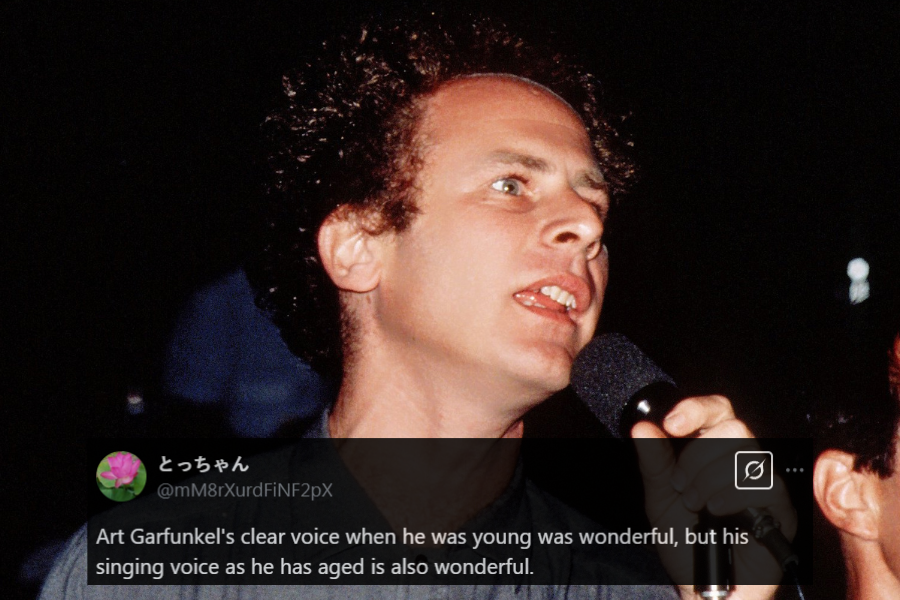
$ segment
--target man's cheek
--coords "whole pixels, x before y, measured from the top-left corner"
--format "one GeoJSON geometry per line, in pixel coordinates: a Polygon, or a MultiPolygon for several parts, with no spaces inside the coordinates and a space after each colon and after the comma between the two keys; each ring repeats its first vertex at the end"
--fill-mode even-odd
{"type": "Polygon", "coordinates": [[[593,302],[599,307],[602,303],[608,281],[609,267],[609,261],[608,252],[604,244],[599,255],[594,259],[588,262],[588,271],[591,281],[593,296],[593,302]]]}
{"type": "Polygon", "coordinates": [[[594,313],[594,319],[597,320],[601,312],[607,284],[607,278],[605,273],[601,273],[595,280],[591,309],[591,312],[594,313]]]}
{"type": "Polygon", "coordinates": [[[598,257],[596,267],[599,280],[598,291],[601,301],[608,281],[609,267],[609,254],[607,246],[604,244],[598,257]]]}

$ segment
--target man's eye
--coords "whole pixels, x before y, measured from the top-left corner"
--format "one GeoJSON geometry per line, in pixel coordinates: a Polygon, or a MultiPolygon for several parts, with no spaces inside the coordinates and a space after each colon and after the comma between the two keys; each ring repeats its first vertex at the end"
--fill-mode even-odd
{"type": "Polygon", "coordinates": [[[511,178],[502,178],[491,184],[492,189],[509,195],[518,196],[523,193],[523,185],[521,181],[511,178]]]}

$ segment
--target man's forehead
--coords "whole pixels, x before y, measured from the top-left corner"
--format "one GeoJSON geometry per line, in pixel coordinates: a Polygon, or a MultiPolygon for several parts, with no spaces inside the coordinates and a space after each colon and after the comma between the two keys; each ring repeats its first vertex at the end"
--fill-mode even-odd
{"type": "Polygon", "coordinates": [[[578,113],[563,99],[551,90],[531,80],[513,75],[493,73],[484,73],[465,76],[447,82],[426,99],[425,113],[446,112],[454,118],[467,117],[476,118],[493,109],[500,111],[504,116],[515,117],[528,112],[539,111],[542,115],[569,127],[575,128],[587,134],[585,125],[578,113]]]}
{"type": "Polygon", "coordinates": [[[527,88],[533,88],[536,92],[540,91],[566,106],[572,114],[577,116],[577,111],[563,98],[551,89],[539,83],[525,77],[504,73],[479,73],[469,75],[459,78],[453,81],[461,81],[472,80],[476,81],[485,80],[489,81],[493,79],[502,82],[506,81],[514,84],[518,84],[527,88]]]}
{"type": "Polygon", "coordinates": [[[450,144],[473,144],[483,151],[481,164],[497,163],[516,165],[535,172],[550,173],[559,168],[560,149],[588,159],[577,168],[577,186],[608,192],[608,184],[597,162],[590,136],[580,116],[563,100],[546,88],[526,79],[509,75],[489,73],[456,79],[442,87],[426,100],[419,132],[425,148],[453,140],[450,144]]]}

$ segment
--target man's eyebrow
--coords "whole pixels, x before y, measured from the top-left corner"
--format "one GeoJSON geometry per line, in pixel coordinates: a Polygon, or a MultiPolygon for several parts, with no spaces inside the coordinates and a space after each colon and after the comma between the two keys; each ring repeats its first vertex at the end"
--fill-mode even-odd
{"type": "Polygon", "coordinates": [[[493,162],[512,165],[520,165],[528,169],[544,173],[551,172],[553,169],[549,163],[545,160],[537,157],[512,151],[498,150],[490,154],[489,159],[493,162]]]}
{"type": "MultiPolygon", "coordinates": [[[[494,162],[512,165],[520,165],[528,169],[544,173],[553,172],[553,168],[546,160],[534,156],[513,151],[499,150],[491,153],[489,159],[494,162]]],[[[599,169],[592,169],[579,172],[573,183],[578,187],[584,187],[605,192],[608,191],[608,185],[599,169]]]]}
{"type": "Polygon", "coordinates": [[[585,187],[599,191],[608,192],[608,185],[602,174],[599,170],[591,170],[589,171],[583,171],[579,173],[574,182],[577,187],[585,187]]]}

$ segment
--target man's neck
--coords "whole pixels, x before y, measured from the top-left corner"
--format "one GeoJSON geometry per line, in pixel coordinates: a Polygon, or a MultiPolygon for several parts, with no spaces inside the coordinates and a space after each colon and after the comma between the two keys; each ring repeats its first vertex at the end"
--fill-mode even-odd
{"type": "Polygon", "coordinates": [[[521,420],[530,404],[536,404],[539,399],[523,402],[523,392],[479,376],[446,368],[440,369],[394,362],[370,361],[366,364],[358,364],[347,369],[335,404],[328,421],[331,437],[352,438],[490,438],[521,437],[523,429],[521,420]]]}
{"type": "MultiPolygon", "coordinates": [[[[450,408],[438,407],[439,400],[431,408],[422,405],[432,398],[421,397],[421,401],[411,401],[407,394],[396,394],[390,402],[384,401],[388,396],[371,393],[360,395],[349,392],[343,385],[328,420],[330,436],[337,438],[522,438],[523,426],[521,418],[512,419],[506,418],[480,418],[480,411],[471,411],[463,407],[454,412],[450,408]]],[[[441,400],[448,401],[445,395],[441,400]]]]}
{"type": "Polygon", "coordinates": [[[515,470],[520,448],[517,440],[497,440],[501,438],[522,438],[521,410],[501,410],[507,397],[492,394],[488,386],[480,387],[459,385],[441,369],[429,369],[430,377],[424,377],[398,362],[382,369],[370,364],[364,368],[347,368],[337,400],[328,420],[330,437],[344,439],[338,443],[338,450],[347,466],[394,529],[454,531],[497,498],[509,484],[515,470]],[[383,443],[358,438],[416,438],[383,443]],[[463,442],[447,438],[489,438],[463,442]]]}

